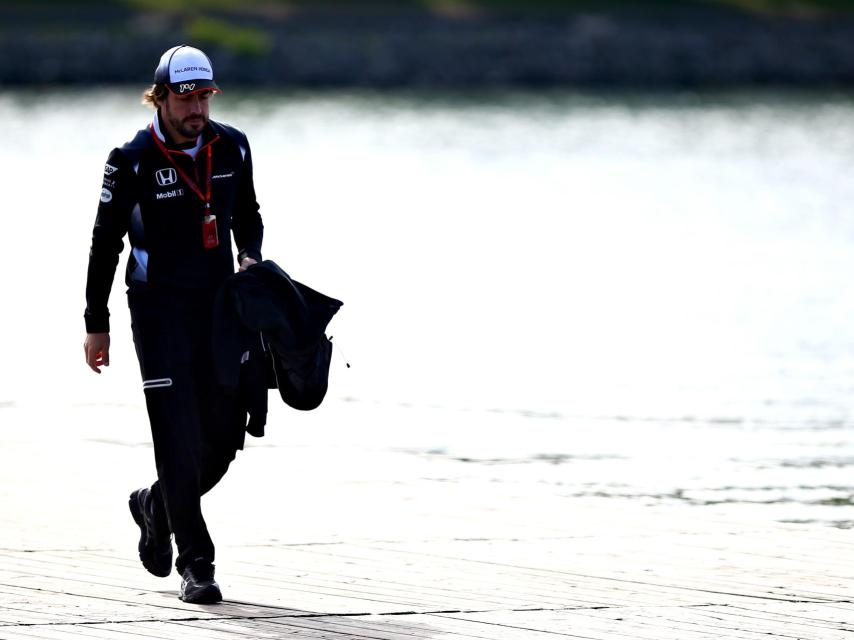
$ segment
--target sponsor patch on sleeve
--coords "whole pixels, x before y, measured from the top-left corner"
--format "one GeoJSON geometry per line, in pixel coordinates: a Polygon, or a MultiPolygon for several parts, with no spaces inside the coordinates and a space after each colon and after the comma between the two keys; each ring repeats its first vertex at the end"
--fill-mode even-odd
{"type": "Polygon", "coordinates": [[[100,199],[101,203],[107,203],[111,201],[113,196],[110,190],[106,188],[102,188],[100,199]]]}
{"type": "Polygon", "coordinates": [[[117,171],[119,169],[109,164],[105,164],[105,167],[104,174],[108,176],[117,171]]]}

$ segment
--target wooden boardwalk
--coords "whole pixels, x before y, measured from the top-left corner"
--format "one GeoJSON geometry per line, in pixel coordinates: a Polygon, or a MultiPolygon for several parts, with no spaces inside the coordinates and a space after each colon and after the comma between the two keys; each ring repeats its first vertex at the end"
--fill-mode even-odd
{"type": "Polygon", "coordinates": [[[666,511],[627,509],[605,515],[589,506],[575,510],[585,525],[560,537],[517,539],[457,539],[414,541],[375,541],[235,547],[221,550],[219,562],[226,602],[216,606],[188,606],[176,599],[175,577],[163,581],[146,575],[128,550],[6,550],[0,553],[0,639],[122,638],[344,638],[363,639],[469,638],[496,639],[553,637],[609,639],[796,638],[822,640],[854,637],[854,577],[850,571],[854,545],[845,532],[794,526],[749,527],[742,524],[674,517],[666,511]]]}
{"type": "MultiPolygon", "coordinates": [[[[436,459],[340,440],[333,446],[326,432],[311,428],[262,441],[241,454],[228,479],[206,500],[205,509],[218,546],[217,575],[227,601],[217,606],[187,606],[177,599],[178,576],[160,580],[144,572],[135,555],[135,528],[126,510],[126,493],[151,467],[143,417],[121,431],[124,444],[105,439],[106,425],[58,431],[50,451],[26,435],[4,441],[4,465],[0,465],[0,639],[176,639],[302,638],[410,640],[434,638],[499,640],[549,638],[684,640],[717,639],[854,639],[854,532],[813,525],[788,525],[683,506],[662,506],[629,500],[568,497],[533,479],[508,478],[514,468],[442,463],[436,459]],[[248,490],[264,485],[260,499],[247,501],[248,490]],[[51,477],[38,472],[41,464],[50,464],[51,477]],[[56,478],[65,479],[59,499],[56,478]]],[[[17,434],[35,434],[38,420],[8,409],[5,414],[24,426],[17,434]]],[[[111,425],[140,410],[116,408],[111,425]]]]}

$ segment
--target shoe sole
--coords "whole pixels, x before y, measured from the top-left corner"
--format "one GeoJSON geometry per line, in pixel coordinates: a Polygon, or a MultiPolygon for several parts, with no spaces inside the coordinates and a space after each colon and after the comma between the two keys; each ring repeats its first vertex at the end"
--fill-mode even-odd
{"type": "Polygon", "coordinates": [[[187,595],[188,594],[182,594],[178,596],[183,602],[191,604],[215,604],[222,601],[222,595],[220,589],[216,586],[212,586],[202,589],[195,593],[187,595]]]}
{"type": "Polygon", "coordinates": [[[141,533],[140,541],[138,547],[140,561],[148,572],[158,577],[168,577],[171,573],[171,552],[169,555],[168,566],[155,565],[145,559],[142,551],[145,547],[145,543],[147,539],[147,529],[142,511],[138,501],[138,496],[139,490],[132,493],[129,499],[129,509],[136,524],[139,526],[141,533]]]}

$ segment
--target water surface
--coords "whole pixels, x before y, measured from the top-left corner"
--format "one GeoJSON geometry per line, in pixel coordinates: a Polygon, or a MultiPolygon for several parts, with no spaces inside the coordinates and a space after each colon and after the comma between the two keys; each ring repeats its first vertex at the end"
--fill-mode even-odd
{"type": "MultiPolygon", "coordinates": [[[[216,98],[211,114],[246,130],[253,147],[256,186],[267,230],[265,252],[295,277],[346,302],[330,331],[354,368],[336,362],[328,404],[334,416],[354,416],[355,424],[324,423],[332,440],[366,442],[443,463],[444,472],[539,482],[568,495],[650,500],[705,507],[735,505],[779,519],[847,525],[853,521],[854,278],[854,103],[850,94],[584,94],[250,93],[234,90],[216,98]]],[[[6,125],[0,160],[3,183],[3,360],[0,366],[0,408],[126,404],[143,409],[130,335],[120,267],[112,297],[114,361],[107,374],[96,378],[82,365],[83,295],[88,244],[107,153],[150,120],[133,87],[85,91],[0,91],[0,116],[6,125]]],[[[287,414],[296,431],[309,417],[287,414]]]]}

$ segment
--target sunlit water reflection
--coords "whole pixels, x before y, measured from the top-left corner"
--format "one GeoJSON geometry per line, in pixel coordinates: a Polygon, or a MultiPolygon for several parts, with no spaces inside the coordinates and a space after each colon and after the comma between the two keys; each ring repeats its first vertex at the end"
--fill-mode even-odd
{"type": "MultiPolygon", "coordinates": [[[[336,441],[366,443],[449,464],[446,472],[534,480],[571,496],[608,496],[699,505],[763,506],[776,519],[830,522],[843,527],[854,520],[854,420],[851,413],[854,384],[854,105],[849,95],[807,96],[781,94],[675,95],[503,94],[477,95],[250,93],[234,90],[215,99],[213,116],[244,128],[254,148],[257,188],[267,230],[265,252],[295,277],[346,302],[330,330],[354,368],[335,360],[326,428],[336,441]]],[[[120,271],[113,292],[113,366],[98,379],[81,363],[83,292],[88,243],[107,153],[150,118],[131,88],[107,90],[0,92],[0,116],[6,127],[0,159],[3,180],[3,359],[0,368],[0,417],[4,431],[13,429],[2,406],[55,408],[112,402],[142,406],[120,271]]],[[[294,434],[308,417],[288,414],[294,434]]]]}

